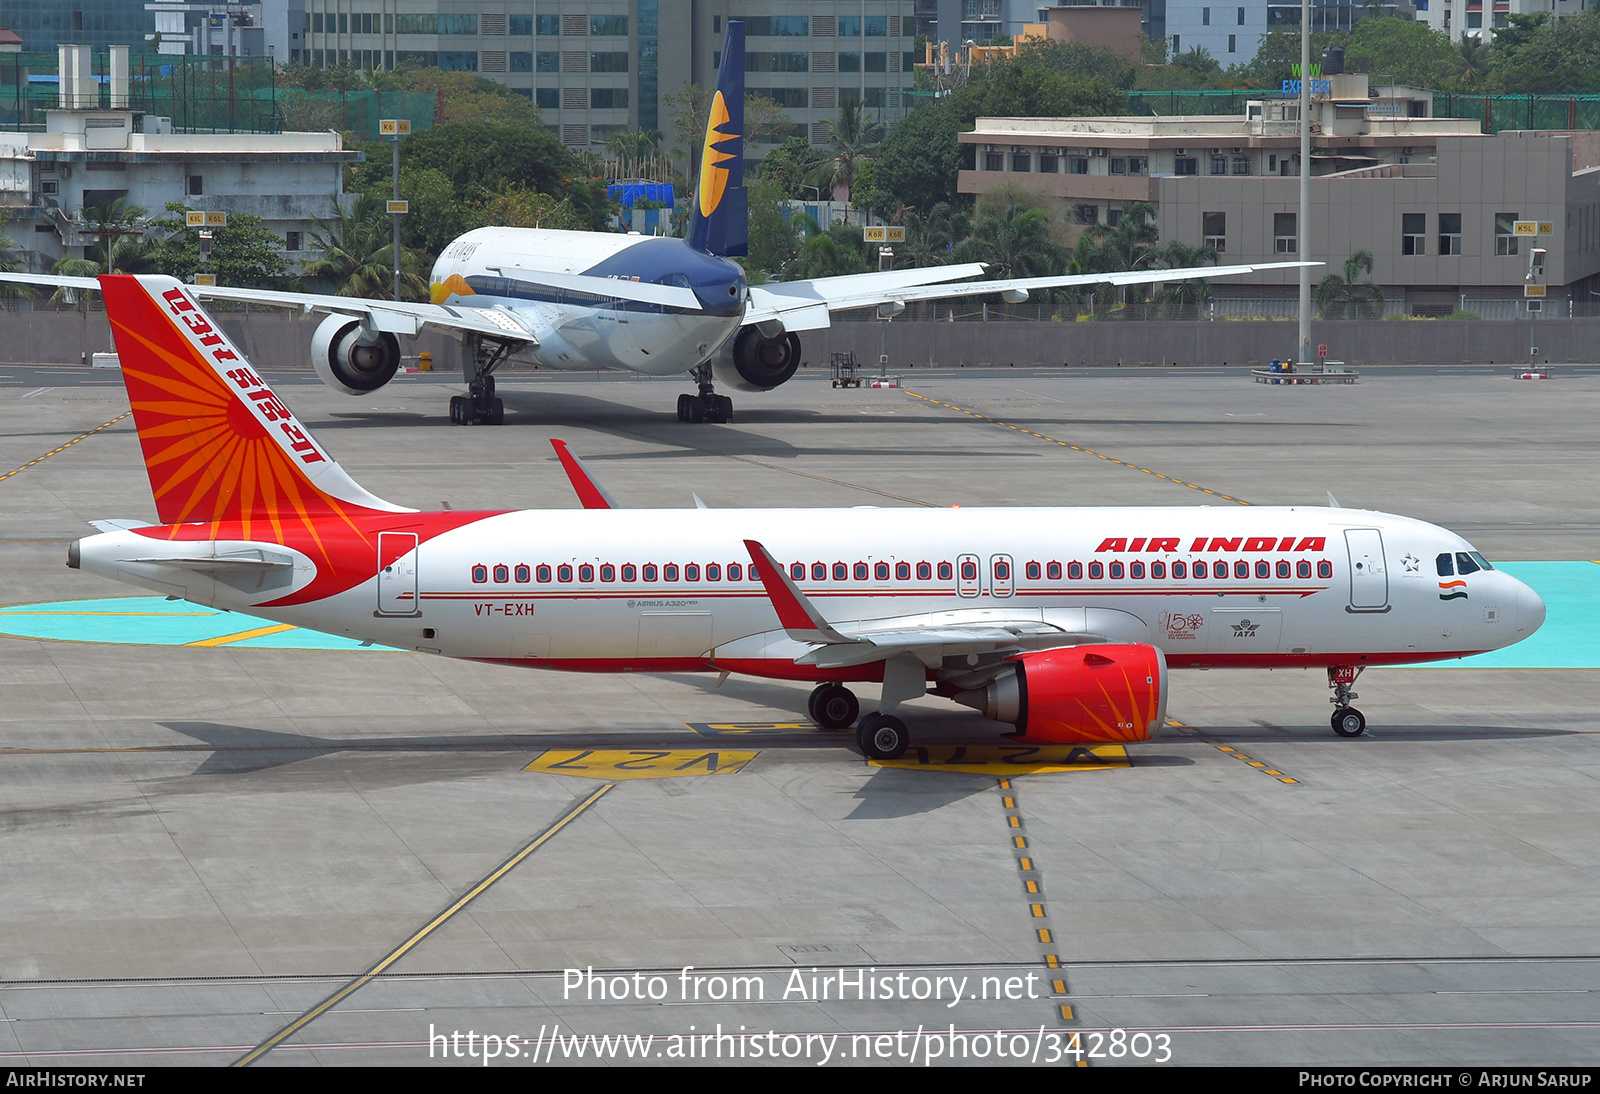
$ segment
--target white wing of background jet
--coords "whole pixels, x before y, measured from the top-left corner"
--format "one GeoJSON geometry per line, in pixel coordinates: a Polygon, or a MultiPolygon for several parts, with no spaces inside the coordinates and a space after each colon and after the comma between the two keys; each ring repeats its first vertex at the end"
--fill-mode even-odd
{"type": "MultiPolygon", "coordinates": [[[[373,329],[401,335],[416,335],[429,326],[453,332],[465,331],[537,344],[537,339],[511,309],[400,302],[329,295],[217,286],[189,286],[188,290],[202,299],[241,301],[261,305],[364,317],[373,329]]],[[[539,273],[536,280],[551,287],[612,299],[622,299],[699,311],[702,307],[690,288],[559,273],[539,273]]],[[[99,284],[95,278],[0,273],[0,280],[78,290],[99,290],[99,284]]]]}
{"type": "Polygon", "coordinates": [[[788,332],[827,328],[831,312],[907,302],[1101,284],[1126,285],[1234,276],[1257,271],[1321,265],[1317,262],[1277,262],[1271,263],[1167,269],[979,281],[958,281],[981,273],[984,264],[975,264],[849,275],[751,287],[751,304],[743,319],[744,325],[779,321],[788,332]],[[929,278],[930,272],[956,271],[947,278],[929,278]]]}

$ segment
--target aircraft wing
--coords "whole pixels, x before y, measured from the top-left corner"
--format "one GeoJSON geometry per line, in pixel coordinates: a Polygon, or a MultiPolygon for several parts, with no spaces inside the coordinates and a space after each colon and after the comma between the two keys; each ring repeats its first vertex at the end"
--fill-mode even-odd
{"type": "MultiPolygon", "coordinates": [[[[828,669],[865,664],[909,654],[931,666],[938,666],[945,657],[973,653],[1008,653],[1106,642],[1104,635],[1074,632],[1020,613],[1012,620],[1003,615],[985,611],[983,618],[961,619],[961,613],[941,613],[850,623],[829,623],[759,541],[744,541],[788,639],[811,646],[795,662],[828,669]]],[[[987,672],[998,670],[998,664],[991,662],[987,672]]]]}
{"type": "MultiPolygon", "coordinates": [[[[362,319],[372,329],[409,337],[429,327],[453,333],[470,332],[537,345],[536,337],[511,309],[429,304],[247,288],[192,285],[187,289],[200,299],[237,301],[260,305],[348,315],[362,319]]],[[[701,306],[692,289],[591,276],[521,272],[524,277],[556,289],[611,299],[621,299],[701,311],[701,306]]],[[[0,273],[0,281],[97,291],[100,287],[96,278],[0,273]]]]}
{"type": "Polygon", "coordinates": [[[984,264],[976,264],[850,275],[751,287],[751,302],[743,321],[745,325],[778,321],[790,332],[829,327],[831,312],[925,300],[1012,293],[1024,299],[1030,290],[1106,284],[1127,285],[1234,276],[1258,271],[1322,265],[1316,262],[1278,262],[1007,279],[986,281],[959,280],[981,273],[984,264]],[[926,276],[941,271],[956,271],[943,279],[926,276]]]}

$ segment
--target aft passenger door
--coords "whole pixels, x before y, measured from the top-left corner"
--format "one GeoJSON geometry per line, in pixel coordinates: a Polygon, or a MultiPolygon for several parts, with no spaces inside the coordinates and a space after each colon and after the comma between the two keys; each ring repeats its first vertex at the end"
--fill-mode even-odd
{"type": "Polygon", "coordinates": [[[1350,612],[1385,612],[1389,610],[1387,573],[1385,567],[1381,532],[1376,529],[1346,529],[1345,534],[1350,565],[1350,599],[1346,610],[1350,612]]]}
{"type": "Polygon", "coordinates": [[[418,534],[402,532],[380,532],[378,550],[378,614],[383,615],[419,615],[417,564],[418,534]]]}

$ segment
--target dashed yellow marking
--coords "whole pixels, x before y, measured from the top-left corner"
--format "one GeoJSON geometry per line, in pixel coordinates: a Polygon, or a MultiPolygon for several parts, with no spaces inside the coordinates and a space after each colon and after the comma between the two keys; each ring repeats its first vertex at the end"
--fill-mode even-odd
{"type": "Polygon", "coordinates": [[[256,628],[231,634],[185,643],[186,646],[197,647],[215,647],[296,629],[294,625],[286,624],[276,624],[256,628]]]}
{"type": "Polygon", "coordinates": [[[1015,808],[1015,799],[1011,797],[1005,797],[1001,800],[1003,801],[1003,806],[1008,809],[1015,808]]]}
{"type": "Polygon", "coordinates": [[[1021,821],[1019,817],[1011,816],[1007,818],[1009,826],[1014,829],[1021,827],[1021,821]]]}
{"type": "Polygon", "coordinates": [[[1202,486],[1153,471],[1099,452],[1024,429],[1020,427],[959,406],[921,395],[908,390],[906,394],[923,401],[933,403],[978,419],[1039,438],[1053,444],[1102,459],[1137,472],[1148,474],[1174,484],[1192,489],[1242,505],[1249,505],[1253,503],[1202,486]]]}
{"type": "Polygon", "coordinates": [[[1059,968],[1060,964],[1058,955],[1048,953],[1045,957],[1045,963],[1047,967],[1052,969],[1059,968]]]}
{"type": "Polygon", "coordinates": [[[1068,773],[1131,767],[1131,761],[1123,745],[1074,746],[1060,745],[1007,745],[991,746],[931,745],[912,747],[898,760],[868,760],[871,766],[909,769],[950,771],[979,774],[996,774],[996,768],[1018,774],[1068,773]]]}
{"type": "Polygon", "coordinates": [[[1262,771],[1266,774],[1276,777],[1285,784],[1298,785],[1298,780],[1283,775],[1281,771],[1268,768],[1265,763],[1258,761],[1230,746],[1226,746],[1213,739],[1199,737],[1198,731],[1175,720],[1169,720],[1166,724],[1178,728],[1184,733],[1200,739],[1205,743],[1228,755],[1245,763],[1249,766],[1262,771]]]}
{"type": "Polygon", "coordinates": [[[1034,869],[1031,858],[1025,857],[1019,858],[1019,866],[1021,870],[1030,872],[1034,869]]]}
{"type": "Polygon", "coordinates": [[[74,438],[13,470],[0,475],[0,482],[22,472],[79,442],[117,423],[131,414],[130,410],[74,438]]]}
{"type": "Polygon", "coordinates": [[[1025,882],[1025,889],[1030,894],[1036,895],[1041,891],[1037,881],[1030,879],[1025,882]]]}
{"type": "Polygon", "coordinates": [[[1066,981],[1058,978],[1051,981],[1053,993],[1057,995],[1062,995],[1066,994],[1066,981]]]}
{"type": "Polygon", "coordinates": [[[1046,915],[1043,904],[1034,903],[1029,905],[1030,909],[1030,914],[1035,918],[1045,918],[1046,915]]]}
{"type": "Polygon", "coordinates": [[[1026,838],[1022,836],[1017,836],[1013,838],[1013,846],[1018,849],[1024,849],[1028,847],[1026,838]]]}
{"type": "Polygon", "coordinates": [[[1039,942],[1043,944],[1050,944],[1054,941],[1052,931],[1046,928],[1039,928],[1036,933],[1039,942]]]}
{"type": "Polygon", "coordinates": [[[1074,1015],[1072,1006],[1068,1004],[1061,1004],[1059,1008],[1061,1018],[1065,1021],[1070,1021],[1074,1020],[1074,1015]]]}
{"type": "Polygon", "coordinates": [[[524,771],[614,780],[663,778],[735,774],[758,755],[758,751],[700,750],[590,750],[548,750],[524,767],[524,771]]]}

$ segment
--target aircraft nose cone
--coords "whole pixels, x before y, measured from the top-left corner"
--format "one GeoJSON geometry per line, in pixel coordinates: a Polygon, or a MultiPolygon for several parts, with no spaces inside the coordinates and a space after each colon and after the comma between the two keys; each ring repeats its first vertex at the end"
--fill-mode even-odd
{"type": "Polygon", "coordinates": [[[1517,613],[1518,633],[1520,637],[1527,637],[1537,631],[1546,620],[1546,607],[1541,597],[1527,585],[1522,584],[1518,591],[1517,604],[1517,613]]]}

